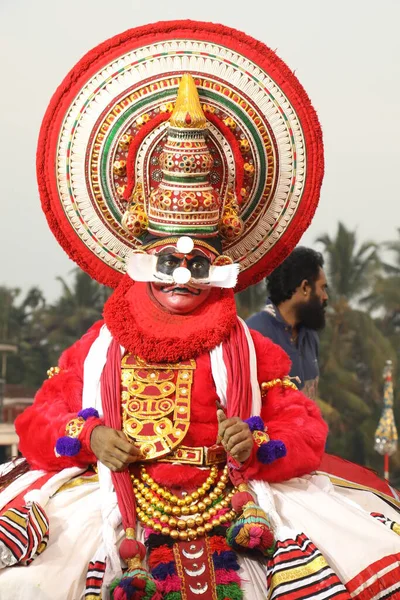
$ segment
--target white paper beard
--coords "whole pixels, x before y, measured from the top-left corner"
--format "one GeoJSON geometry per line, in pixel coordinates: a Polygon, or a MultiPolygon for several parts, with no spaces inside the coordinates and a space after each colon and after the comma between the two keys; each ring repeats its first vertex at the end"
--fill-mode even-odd
{"type": "Polygon", "coordinates": [[[127,273],[132,280],[139,282],[151,282],[160,283],[168,285],[176,284],[187,284],[192,287],[199,288],[215,287],[224,288],[234,288],[237,282],[237,278],[239,273],[239,265],[235,263],[221,266],[210,266],[209,275],[207,278],[198,279],[192,277],[189,270],[184,267],[176,267],[173,275],[168,275],[157,271],[158,256],[142,253],[133,253],[128,260],[127,265],[127,273]],[[187,280],[188,275],[183,271],[188,271],[191,276],[187,280]],[[177,276],[175,280],[175,271],[177,276]]]}

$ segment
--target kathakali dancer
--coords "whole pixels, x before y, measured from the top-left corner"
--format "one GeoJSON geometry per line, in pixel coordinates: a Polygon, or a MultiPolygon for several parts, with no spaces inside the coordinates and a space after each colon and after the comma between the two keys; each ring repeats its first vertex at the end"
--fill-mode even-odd
{"type": "Polygon", "coordinates": [[[233,29],[208,23],[177,21],[136,28],[108,40],[87,54],[68,75],[53,97],[42,124],[38,153],[38,179],[44,212],[55,237],[73,260],[96,280],[116,289],[104,307],[104,318],[63,354],[29,408],[15,422],[24,461],[3,469],[0,526],[0,600],[52,599],[177,600],[347,599],[400,598],[400,541],[395,499],[388,486],[358,485],[351,466],[346,475],[339,465],[335,480],[321,464],[328,429],[316,404],[304,396],[288,378],[290,363],[284,351],[246,326],[237,316],[233,294],[260,280],[289,254],[310,222],[317,204],[324,169],[321,128],[305,91],[288,67],[268,47],[233,29]]]}

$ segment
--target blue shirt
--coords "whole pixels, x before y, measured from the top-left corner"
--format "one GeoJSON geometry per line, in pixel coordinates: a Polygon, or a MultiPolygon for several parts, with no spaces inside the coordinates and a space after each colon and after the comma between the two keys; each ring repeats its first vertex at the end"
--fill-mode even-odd
{"type": "Polygon", "coordinates": [[[302,326],[299,327],[297,341],[293,341],[292,328],[289,324],[285,322],[276,306],[269,299],[264,309],[260,312],[250,317],[246,322],[249,328],[254,329],[280,346],[288,355],[292,363],[290,374],[291,377],[298,377],[300,382],[294,380],[299,389],[303,389],[306,385],[308,397],[316,397],[316,389],[319,373],[318,361],[319,349],[319,339],[316,331],[302,326]]]}

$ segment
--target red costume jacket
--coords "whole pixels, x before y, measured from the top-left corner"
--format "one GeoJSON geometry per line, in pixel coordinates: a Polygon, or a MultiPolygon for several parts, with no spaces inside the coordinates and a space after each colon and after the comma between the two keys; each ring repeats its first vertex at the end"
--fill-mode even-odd
{"type": "MultiPolygon", "coordinates": [[[[71,466],[85,466],[97,461],[90,448],[90,435],[94,427],[103,421],[92,416],[87,421],[79,439],[82,445],[81,451],[74,457],[55,456],[55,441],[65,434],[65,426],[82,407],[83,365],[91,345],[98,335],[102,322],[98,322],[61,356],[59,363],[60,373],[45,382],[37,394],[34,403],[16,420],[16,429],[20,439],[20,450],[32,467],[55,471],[71,466]]],[[[270,438],[282,440],[286,444],[287,455],[268,465],[258,462],[255,451],[243,467],[243,475],[246,479],[257,478],[272,482],[282,481],[311,472],[319,466],[324,449],[327,433],[327,427],[316,404],[298,391],[277,385],[269,390],[263,400],[261,416],[267,426],[270,438]]],[[[197,356],[192,391],[190,427],[183,443],[188,446],[211,446],[216,442],[217,432],[216,402],[218,398],[212,377],[209,352],[197,356]]],[[[283,350],[256,332],[252,331],[258,363],[258,383],[284,377],[289,372],[290,362],[283,350]]],[[[175,465],[160,463],[151,468],[153,478],[178,484],[183,481],[188,482],[198,469],[190,466],[183,466],[176,469],[175,465]]]]}

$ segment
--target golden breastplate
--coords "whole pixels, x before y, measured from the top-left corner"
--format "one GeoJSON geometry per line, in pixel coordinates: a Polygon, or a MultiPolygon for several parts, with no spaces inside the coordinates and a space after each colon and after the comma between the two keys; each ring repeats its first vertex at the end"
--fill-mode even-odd
{"type": "Polygon", "coordinates": [[[166,455],[182,443],[190,424],[190,411],[191,391],[193,380],[193,372],[196,367],[196,363],[193,359],[176,364],[149,364],[138,357],[128,353],[122,358],[121,375],[122,424],[124,433],[141,447],[143,460],[152,460],[166,455]]]}

